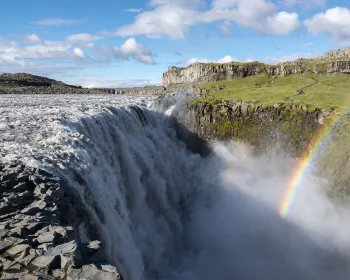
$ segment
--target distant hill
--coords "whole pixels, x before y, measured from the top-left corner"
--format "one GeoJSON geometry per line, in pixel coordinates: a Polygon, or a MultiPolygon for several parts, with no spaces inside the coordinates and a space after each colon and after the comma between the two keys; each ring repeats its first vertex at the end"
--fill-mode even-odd
{"type": "Polygon", "coordinates": [[[4,74],[0,74],[0,94],[81,94],[98,93],[102,93],[101,91],[95,90],[86,89],[78,86],[69,85],[62,82],[47,78],[26,73],[22,73],[10,74],[6,73],[4,74]]]}

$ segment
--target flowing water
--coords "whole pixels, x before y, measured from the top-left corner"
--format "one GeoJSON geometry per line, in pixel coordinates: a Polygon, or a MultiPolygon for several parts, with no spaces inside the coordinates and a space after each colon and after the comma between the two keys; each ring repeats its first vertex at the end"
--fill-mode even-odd
{"type": "Polygon", "coordinates": [[[304,177],[293,204],[286,218],[278,216],[278,209],[296,164],[295,160],[287,158],[276,152],[258,156],[252,155],[248,147],[241,143],[212,144],[212,154],[203,156],[192,152],[179,136],[177,122],[170,116],[175,107],[167,106],[156,111],[150,109],[153,97],[81,96],[5,96],[0,98],[0,153],[3,162],[18,159],[29,165],[37,165],[61,175],[78,195],[88,211],[95,229],[100,234],[108,260],[119,269],[125,280],[178,279],[184,280],[235,279],[284,279],[289,280],[318,279],[350,279],[350,243],[349,212],[346,207],[332,203],[325,194],[326,181],[313,175],[312,170],[304,177]]]}

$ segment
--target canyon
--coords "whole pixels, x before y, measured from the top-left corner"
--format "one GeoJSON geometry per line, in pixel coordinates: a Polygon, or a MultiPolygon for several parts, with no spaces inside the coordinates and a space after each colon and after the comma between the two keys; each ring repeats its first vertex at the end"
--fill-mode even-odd
{"type": "MultiPolygon", "coordinates": [[[[303,59],[274,66],[259,63],[195,64],[185,68],[171,68],[163,76],[163,87],[153,87],[122,89],[84,89],[41,77],[25,74],[0,74],[0,90],[7,95],[0,95],[0,275],[1,279],[41,280],[48,279],[125,279],[132,280],[165,279],[291,279],[349,279],[349,230],[343,226],[348,219],[350,148],[350,115],[344,108],[294,102],[298,87],[292,89],[294,96],[286,95],[282,102],[273,100],[266,102],[214,98],[216,93],[224,91],[216,82],[264,75],[273,77],[271,81],[264,78],[262,85],[253,81],[254,90],[263,89],[278,77],[307,74],[345,76],[349,71],[348,49],[329,52],[318,59],[308,60],[303,59]],[[287,216],[278,215],[283,198],[302,162],[307,163],[298,182],[300,186],[287,216]],[[204,82],[215,82],[206,89],[204,82]]],[[[302,96],[310,94],[307,87],[302,96]]]]}

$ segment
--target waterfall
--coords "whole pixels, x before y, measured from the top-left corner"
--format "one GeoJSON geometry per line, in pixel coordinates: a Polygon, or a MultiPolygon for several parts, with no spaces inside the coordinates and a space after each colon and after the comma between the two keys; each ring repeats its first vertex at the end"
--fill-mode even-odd
{"type": "MultiPolygon", "coordinates": [[[[89,104],[81,105],[78,113],[69,115],[69,110],[60,113],[60,119],[54,124],[48,120],[46,129],[35,130],[36,138],[28,135],[28,147],[23,145],[20,154],[27,162],[32,157],[37,164],[60,175],[88,211],[93,228],[103,241],[105,254],[109,262],[117,267],[126,280],[143,280],[166,279],[174,280],[245,279],[249,280],[258,279],[310,280],[349,279],[350,274],[349,257],[350,242],[348,238],[350,231],[346,224],[349,217],[347,208],[331,203],[323,192],[326,182],[310,173],[303,182],[289,216],[284,220],[276,212],[295,165],[295,160],[267,154],[255,157],[243,143],[211,144],[211,154],[192,150],[194,140],[199,146],[204,144],[191,137],[192,144],[187,143],[189,133],[179,133],[179,125],[174,118],[139,105],[114,106],[109,104],[101,106],[98,99],[92,109],[89,104]]],[[[18,147],[12,144],[5,147],[18,147]]]]}
{"type": "MultiPolygon", "coordinates": [[[[94,223],[102,237],[108,259],[119,268],[126,279],[269,279],[344,279],[349,276],[347,257],[336,252],[334,240],[325,243],[331,234],[320,219],[325,217],[303,206],[294,213],[294,221],[282,220],[276,210],[294,163],[292,160],[266,157],[254,158],[247,149],[236,143],[231,147],[220,144],[213,145],[214,153],[205,157],[191,152],[184,142],[180,141],[176,132],[176,122],[171,118],[143,108],[133,107],[128,109],[111,110],[110,114],[87,117],[75,124],[75,130],[89,140],[81,145],[82,156],[74,164],[74,168],[80,166],[79,173],[84,180],[82,185],[71,180],[70,185],[77,191],[94,217],[94,223]],[[300,219],[299,215],[312,215],[300,219]],[[313,228],[307,226],[314,221],[313,228]],[[267,162],[272,165],[264,166],[267,162]]],[[[300,200],[310,199],[324,205],[325,197],[312,191],[303,195],[300,200]]],[[[314,178],[306,185],[313,187],[324,184],[322,180],[314,178]]]]}

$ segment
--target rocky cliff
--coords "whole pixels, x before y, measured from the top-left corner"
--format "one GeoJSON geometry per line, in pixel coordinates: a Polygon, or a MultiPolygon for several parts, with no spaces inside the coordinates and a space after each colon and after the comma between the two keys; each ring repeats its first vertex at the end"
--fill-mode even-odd
{"type": "Polygon", "coordinates": [[[266,73],[275,76],[282,76],[294,74],[301,74],[307,72],[312,72],[316,74],[335,75],[350,74],[350,48],[329,52],[317,59],[300,59],[290,62],[286,62],[276,65],[269,65],[258,62],[250,62],[246,63],[234,62],[222,64],[210,63],[195,63],[185,68],[173,67],[169,67],[167,72],[163,74],[163,86],[166,87],[182,84],[189,84],[193,85],[208,82],[223,80],[228,80],[266,73]]]}
{"type": "Polygon", "coordinates": [[[350,47],[347,47],[349,48],[345,48],[336,50],[331,50],[326,53],[322,56],[320,57],[323,59],[342,59],[350,57],[350,47]]]}
{"type": "Polygon", "coordinates": [[[249,144],[258,152],[265,151],[274,148],[278,145],[286,153],[296,157],[301,156],[310,149],[313,139],[319,132],[323,130],[327,123],[329,113],[321,109],[305,105],[291,105],[279,104],[263,106],[251,103],[239,102],[218,101],[209,103],[210,102],[199,102],[189,103],[186,105],[185,114],[183,110],[178,116],[188,129],[197,134],[204,139],[211,142],[217,140],[221,141],[236,140],[240,140],[249,144]]]}

